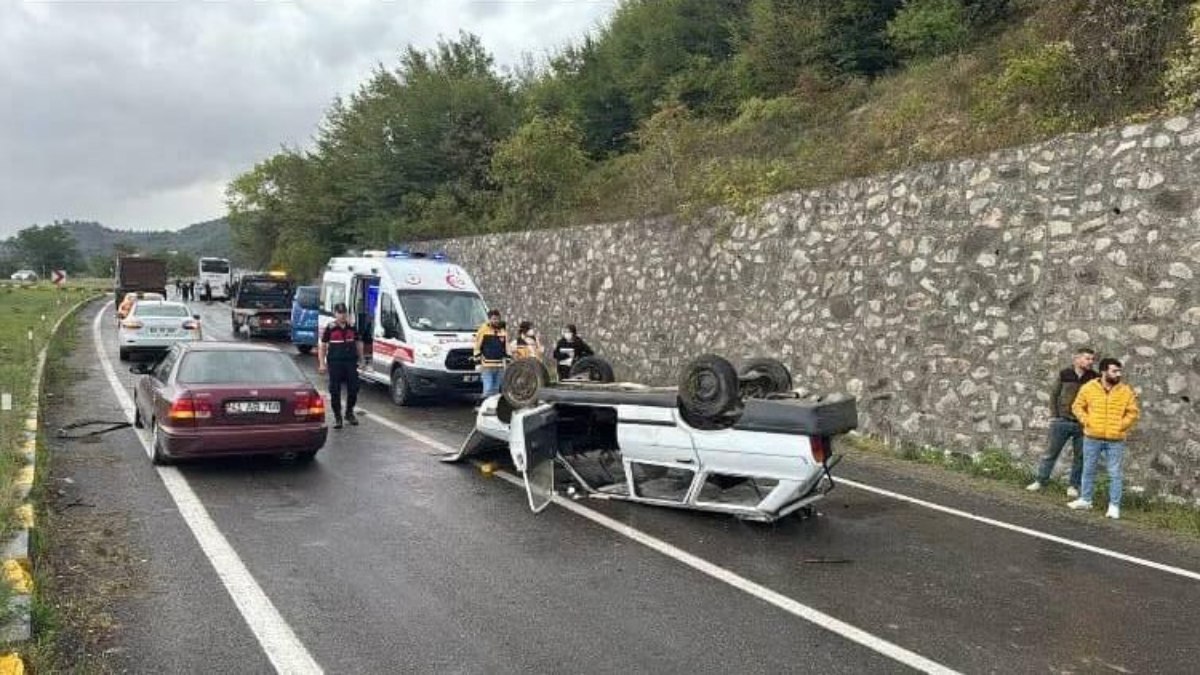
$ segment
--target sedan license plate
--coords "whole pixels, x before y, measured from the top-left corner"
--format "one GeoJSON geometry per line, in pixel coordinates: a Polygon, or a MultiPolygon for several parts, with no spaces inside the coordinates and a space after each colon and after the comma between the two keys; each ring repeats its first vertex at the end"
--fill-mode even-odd
{"type": "Polygon", "coordinates": [[[280,401],[236,401],[226,403],[225,408],[226,412],[230,414],[253,414],[257,413],[266,414],[278,414],[281,409],[280,401]]]}

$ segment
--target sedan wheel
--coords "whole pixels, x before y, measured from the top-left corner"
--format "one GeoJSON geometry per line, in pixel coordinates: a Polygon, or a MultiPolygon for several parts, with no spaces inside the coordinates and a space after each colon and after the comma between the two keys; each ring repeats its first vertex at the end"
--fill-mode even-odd
{"type": "Polygon", "coordinates": [[[159,425],[156,420],[151,422],[152,432],[152,445],[153,451],[152,462],[156,465],[169,465],[173,463],[173,459],[166,455],[162,448],[162,439],[159,425]]]}
{"type": "Polygon", "coordinates": [[[134,404],[134,417],[133,426],[138,429],[142,429],[145,425],[142,419],[136,395],[133,400],[134,404]]]}

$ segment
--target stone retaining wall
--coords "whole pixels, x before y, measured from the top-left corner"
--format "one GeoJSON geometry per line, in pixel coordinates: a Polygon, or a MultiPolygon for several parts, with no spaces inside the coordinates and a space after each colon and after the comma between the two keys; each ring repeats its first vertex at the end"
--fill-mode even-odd
{"type": "Polygon", "coordinates": [[[564,229],[483,236],[426,244],[443,248],[473,274],[491,304],[504,310],[510,322],[531,317],[550,339],[564,322],[578,323],[584,337],[617,365],[619,377],[669,384],[688,357],[712,351],[736,360],[757,355],[779,355],[792,369],[798,384],[815,391],[847,390],[859,397],[864,429],[887,437],[966,450],[1000,448],[1032,461],[1042,448],[1048,420],[1048,381],[1054,371],[1067,365],[1073,346],[1089,345],[1125,361],[1128,378],[1141,393],[1144,415],[1132,438],[1128,472],[1133,488],[1200,502],[1200,285],[1194,277],[1200,272],[1200,121],[1200,115],[1073,136],[977,158],[926,165],[891,175],[853,180],[821,189],[777,195],[750,217],[711,211],[702,223],[666,218],[564,229]]]}

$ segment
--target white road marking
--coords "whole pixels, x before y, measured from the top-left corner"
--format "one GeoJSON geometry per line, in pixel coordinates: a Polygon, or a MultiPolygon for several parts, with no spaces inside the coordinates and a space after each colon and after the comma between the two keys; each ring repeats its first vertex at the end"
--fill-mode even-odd
{"type": "MultiPolygon", "coordinates": [[[[575,514],[724,583],[755,597],[818,627],[832,632],[882,655],[922,672],[948,674],[956,671],[765,587],[637,529],[619,522],[594,510],[554,494],[552,502],[575,514]]],[[[442,452],[456,452],[455,448],[405,426],[358,408],[372,421],[442,452]]],[[[522,489],[524,485],[522,480],[504,470],[495,474],[522,489]]]]}
{"type": "MultiPolygon", "coordinates": [[[[182,474],[173,467],[161,466],[156,469],[174,503],[244,619],[278,673],[324,673],[277,610],[213,520],[182,474]]],[[[133,419],[133,401],[115,372],[101,337],[101,321],[114,302],[110,301],[98,313],[93,323],[94,345],[103,370],[122,410],[129,420],[133,419]]],[[[134,429],[148,457],[152,455],[151,444],[146,431],[134,429]]]]}
{"type": "Polygon", "coordinates": [[[1138,557],[1006,522],[971,513],[844,478],[839,478],[838,483],[868,492],[916,505],[950,515],[970,520],[1009,531],[1044,540],[1133,564],[1139,565],[1178,576],[1200,581],[1200,573],[1138,557]]]}

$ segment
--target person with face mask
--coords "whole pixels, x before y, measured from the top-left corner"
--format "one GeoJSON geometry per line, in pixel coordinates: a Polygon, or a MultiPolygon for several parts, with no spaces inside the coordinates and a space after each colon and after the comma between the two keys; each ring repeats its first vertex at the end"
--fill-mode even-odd
{"type": "Polygon", "coordinates": [[[580,337],[575,324],[568,324],[564,329],[553,351],[553,357],[556,361],[559,380],[564,380],[568,378],[572,366],[577,360],[594,355],[593,351],[580,337]]]}
{"type": "Polygon", "coordinates": [[[543,352],[542,346],[538,338],[532,322],[530,321],[522,321],[519,325],[517,338],[512,344],[512,356],[517,359],[522,358],[542,358],[543,352]]]}
{"type": "Polygon", "coordinates": [[[500,310],[493,309],[488,312],[487,320],[476,332],[474,348],[474,359],[479,364],[484,398],[499,393],[508,352],[508,336],[500,310]]]}
{"type": "Polygon", "coordinates": [[[1131,386],[1123,381],[1122,363],[1115,358],[1104,358],[1099,363],[1100,376],[1081,387],[1071,409],[1084,428],[1084,462],[1080,497],[1067,505],[1071,510],[1091,509],[1097,465],[1101,455],[1105,455],[1110,484],[1107,518],[1119,519],[1123,482],[1122,463],[1127,435],[1137,422],[1140,413],[1136,394],[1131,386]]]}

